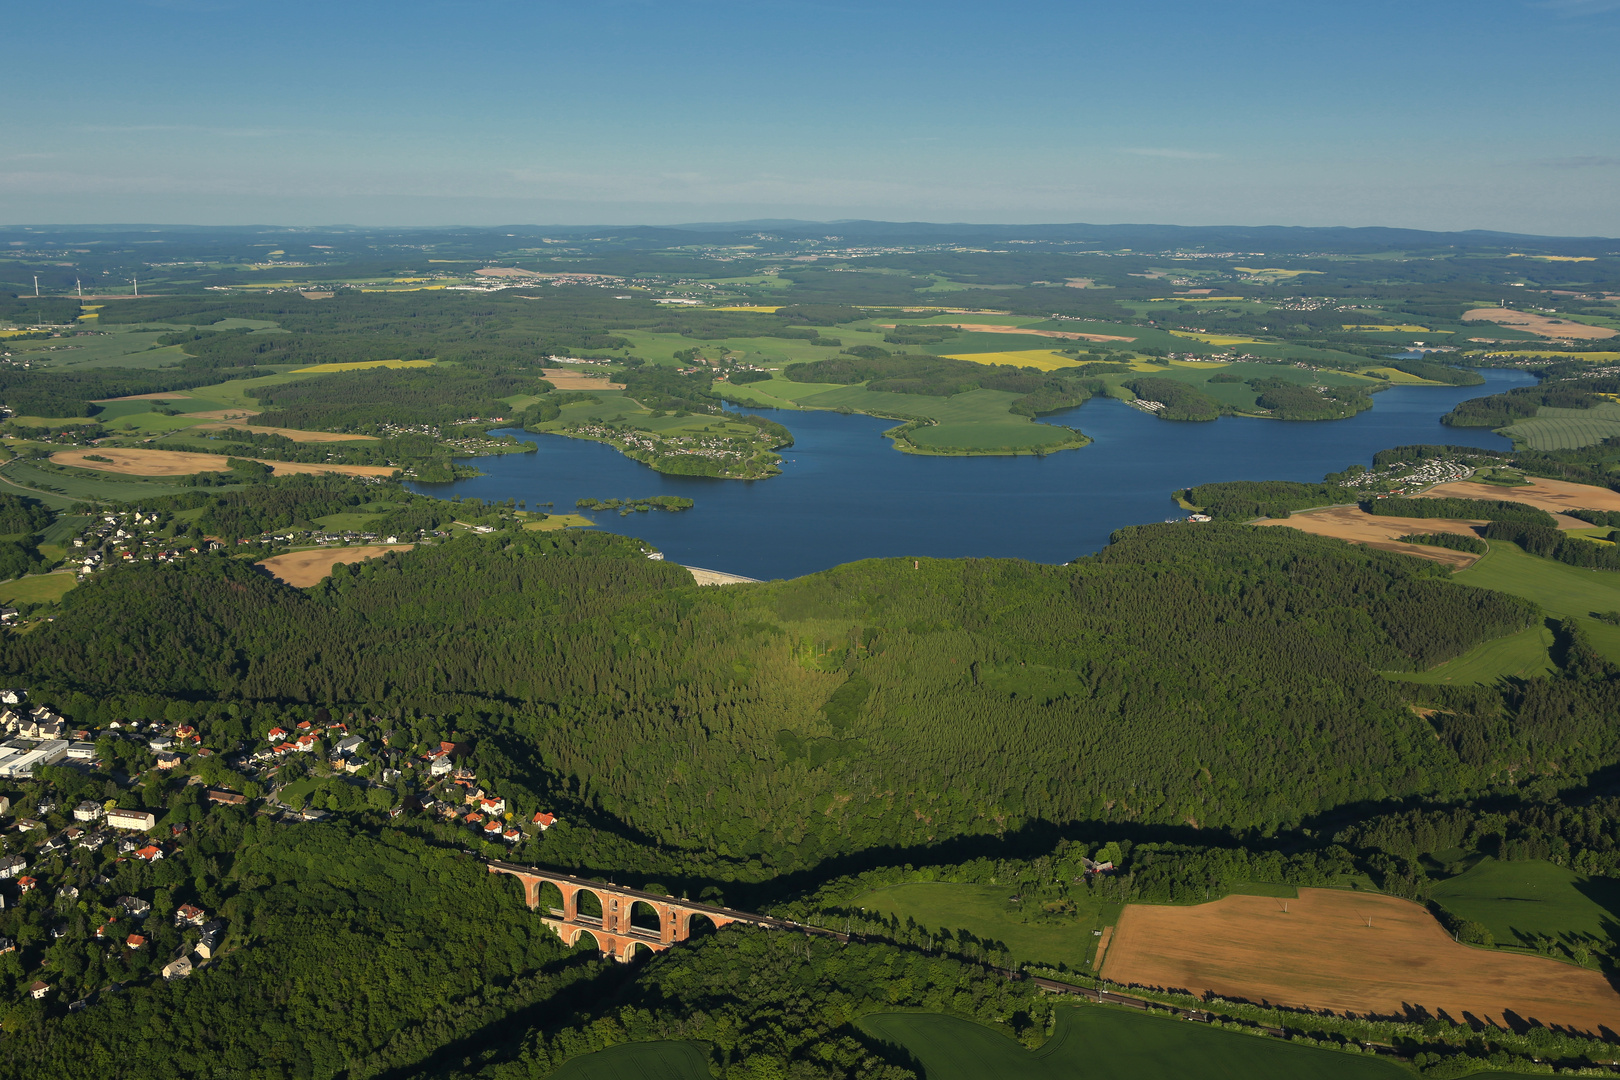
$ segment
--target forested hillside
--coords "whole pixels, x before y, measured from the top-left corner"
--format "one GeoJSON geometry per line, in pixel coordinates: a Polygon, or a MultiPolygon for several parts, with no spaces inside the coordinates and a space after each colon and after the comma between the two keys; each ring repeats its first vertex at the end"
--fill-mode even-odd
{"type": "MultiPolygon", "coordinates": [[[[231,700],[363,706],[397,716],[426,714],[478,741],[487,770],[510,789],[574,806],[609,832],[686,853],[658,855],[652,865],[730,866],[724,875],[755,878],[841,852],[1011,830],[1031,821],[1130,820],[1269,828],[1350,801],[1471,788],[1496,764],[1465,765],[1377,672],[1430,666],[1531,621],[1522,601],[1450,584],[1429,564],[1294,533],[1221,525],[1127,529],[1101,555],[1061,567],[995,560],[862,562],[800,580],[719,591],[685,587],[683,569],[642,559],[638,544],[603,535],[523,533],[463,539],[339,571],[306,595],[225,557],[110,572],[74,591],[57,621],[0,646],[10,677],[64,690],[63,707],[92,722],[133,692],[185,699],[204,718],[231,700]]],[[[582,865],[595,856],[558,836],[546,857],[582,865]]],[[[1538,761],[1555,768],[1565,749],[1538,742],[1538,761]]]]}

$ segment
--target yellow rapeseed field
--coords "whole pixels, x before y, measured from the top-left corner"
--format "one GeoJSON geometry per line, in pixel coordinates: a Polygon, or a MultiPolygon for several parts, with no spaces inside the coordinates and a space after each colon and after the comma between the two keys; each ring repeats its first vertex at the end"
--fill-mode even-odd
{"type": "Polygon", "coordinates": [[[984,353],[957,354],[947,357],[988,365],[1009,365],[1023,367],[1032,367],[1045,371],[1076,365],[1080,361],[1050,350],[1022,350],[984,353]]]}
{"type": "Polygon", "coordinates": [[[1168,331],[1175,336],[1195,340],[1205,344],[1220,346],[1247,344],[1265,344],[1257,339],[1247,337],[1198,333],[1185,331],[1168,331]]]}

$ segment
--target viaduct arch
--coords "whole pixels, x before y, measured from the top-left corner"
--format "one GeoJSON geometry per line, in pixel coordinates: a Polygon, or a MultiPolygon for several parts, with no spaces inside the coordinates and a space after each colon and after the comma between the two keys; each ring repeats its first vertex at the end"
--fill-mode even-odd
{"type": "Polygon", "coordinates": [[[621,962],[629,962],[638,944],[658,953],[691,937],[693,916],[706,917],[717,929],[736,923],[822,935],[845,941],[847,936],[785,920],[641,891],[618,885],[501,861],[487,863],[488,872],[511,875],[524,883],[526,903],[531,910],[539,910],[542,885],[555,886],[562,897],[562,908],[549,907],[540,912],[542,921],[569,946],[575,945],[582,934],[588,933],[603,954],[621,962]],[[632,908],[639,902],[651,908],[657,919],[657,929],[632,924],[632,908]],[[580,913],[580,894],[591,893],[600,904],[601,917],[580,913]]]}

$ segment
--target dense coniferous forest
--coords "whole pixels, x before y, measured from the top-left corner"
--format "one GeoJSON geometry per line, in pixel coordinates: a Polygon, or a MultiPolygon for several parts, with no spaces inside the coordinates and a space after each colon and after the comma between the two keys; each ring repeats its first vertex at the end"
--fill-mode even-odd
{"type": "MultiPolygon", "coordinates": [[[[669,852],[640,858],[753,879],[837,853],[1003,832],[1033,821],[1113,819],[1271,828],[1350,801],[1472,788],[1491,768],[1451,754],[1377,672],[1431,666],[1531,621],[1529,606],[1498,594],[1452,586],[1430,565],[1293,533],[1218,525],[1126,529],[1104,553],[1063,568],[994,560],[862,562],[805,579],[719,593],[680,586],[685,571],[641,558],[639,545],[608,536],[509,533],[461,540],[366,563],[302,594],[224,557],[110,572],[72,592],[56,622],[5,642],[0,657],[12,677],[61,689],[65,709],[92,721],[131,691],[195,702],[353,703],[390,713],[451,714],[516,790],[567,801],[611,828],[641,834],[669,852]]],[[[1548,768],[1564,760],[1558,744],[1534,747],[1548,768]]],[[[586,863],[595,856],[558,845],[557,858],[586,863]]]]}

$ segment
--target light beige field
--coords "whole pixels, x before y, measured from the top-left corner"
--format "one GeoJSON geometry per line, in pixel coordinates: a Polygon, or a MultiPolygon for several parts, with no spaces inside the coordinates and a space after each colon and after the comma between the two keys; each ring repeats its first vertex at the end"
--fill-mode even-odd
{"type": "Polygon", "coordinates": [[[1541,337],[1552,338],[1598,340],[1616,336],[1620,331],[1566,320],[1560,320],[1544,314],[1499,308],[1480,308],[1470,310],[1462,316],[1463,322],[1483,321],[1526,330],[1541,337]]]}
{"type": "Polygon", "coordinates": [[[220,421],[231,420],[241,420],[259,414],[258,410],[238,408],[202,411],[183,414],[187,419],[196,419],[220,421]]]}
{"type": "Polygon", "coordinates": [[[1473,564],[1479,557],[1471,553],[1432,546],[1400,542],[1396,538],[1404,535],[1430,533],[1447,533],[1459,535],[1475,535],[1472,526],[1485,523],[1443,519],[1389,517],[1367,514],[1357,506],[1338,506],[1296,513],[1288,518],[1262,520],[1259,525],[1289,527],[1317,535],[1327,536],[1379,549],[1426,558],[1459,570],[1473,564]]]}
{"type": "Polygon", "coordinates": [[[609,381],[605,376],[593,375],[580,371],[561,368],[544,368],[541,375],[559,390],[578,391],[601,390],[624,390],[624,385],[609,381]]]}
{"type": "MultiPolygon", "coordinates": [[[[1116,341],[1129,342],[1137,340],[1132,337],[1026,328],[987,324],[929,324],[949,327],[963,331],[972,332],[1025,335],[1068,340],[1084,340],[1094,342],[1116,341]]],[[[895,324],[877,324],[886,328],[894,328],[895,324]]]]}
{"type": "Polygon", "coordinates": [[[121,401],[189,399],[194,396],[184,392],[154,392],[107,399],[96,399],[97,404],[121,401]]]}
{"type": "Polygon", "coordinates": [[[518,268],[482,268],[475,271],[476,276],[503,278],[532,278],[541,276],[535,272],[518,268]]]}
{"type": "Polygon", "coordinates": [[[1430,914],[1417,904],[1392,897],[1326,889],[1301,888],[1296,899],[1238,896],[1191,907],[1127,905],[1118,923],[1101,972],[1108,981],[1358,1015],[1401,1016],[1416,1008],[1464,1023],[1469,1016],[1505,1027],[1504,1012],[1549,1026],[1560,1025],[1594,1035],[1602,1028],[1620,1029],[1620,996],[1601,973],[1541,958],[1458,945],[1430,914]]]}
{"type": "MultiPolygon", "coordinates": [[[[1418,497],[1434,497],[1503,500],[1525,503],[1558,515],[1574,509],[1620,511],[1620,493],[1605,488],[1544,478],[1528,478],[1531,482],[1527,486],[1503,487],[1466,481],[1437,485],[1418,497]]],[[[1559,521],[1560,528],[1588,528],[1589,524],[1567,516],[1559,521]]]]}
{"type": "Polygon", "coordinates": [[[247,432],[254,434],[279,435],[300,443],[318,443],[364,441],[379,441],[375,436],[329,432],[323,432],[250,425],[238,423],[213,423],[198,426],[197,430],[230,430],[247,432]]]}
{"type": "Polygon", "coordinates": [[[295,552],[272,557],[257,564],[283,583],[300,588],[313,586],[330,575],[333,567],[338,564],[354,564],[394,551],[410,551],[414,545],[372,545],[331,549],[320,549],[295,552]]]}
{"type": "MultiPolygon", "coordinates": [[[[99,447],[91,451],[74,450],[60,451],[52,454],[49,460],[56,464],[125,475],[156,476],[174,476],[228,471],[225,457],[218,455],[149,449],[120,449],[99,447]],[[85,460],[90,452],[112,460],[108,461],[85,460]]],[[[312,464],[251,459],[270,466],[275,475],[331,473],[356,476],[389,476],[397,471],[394,467],[312,464]]]]}

